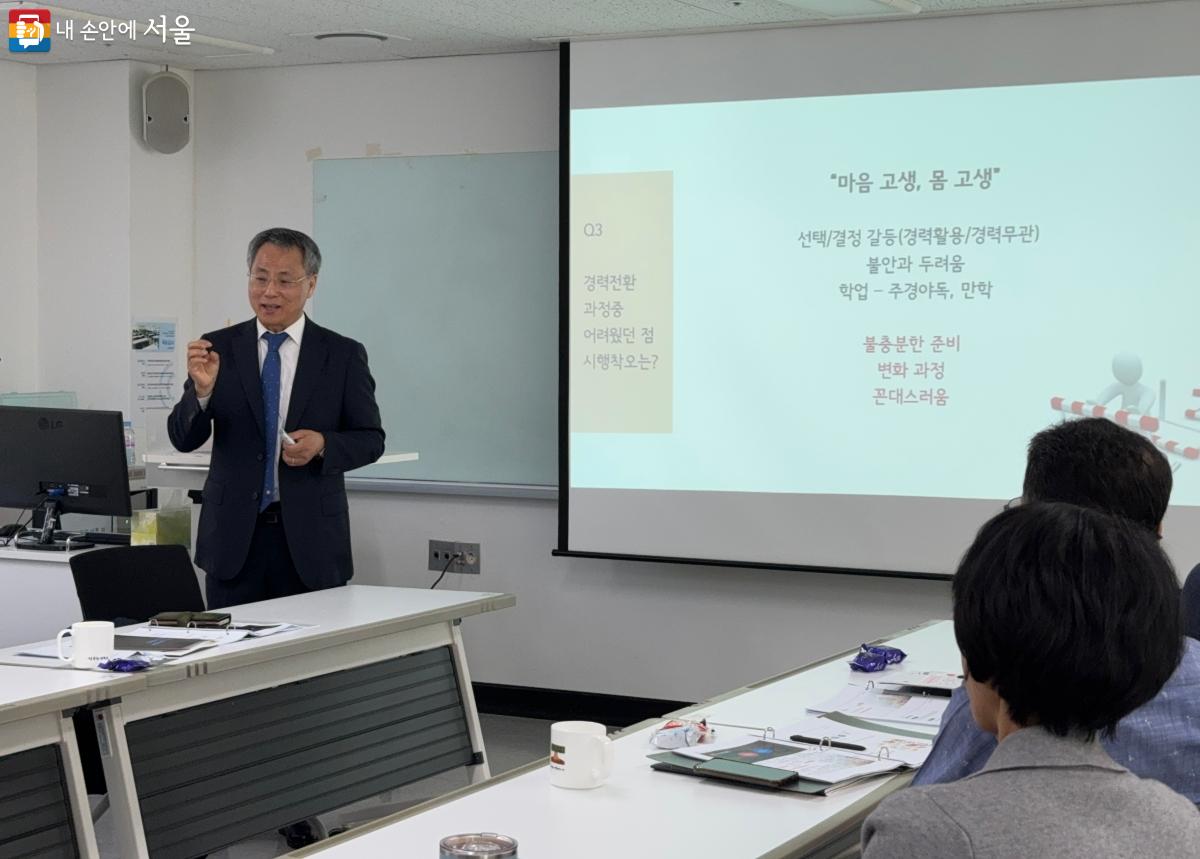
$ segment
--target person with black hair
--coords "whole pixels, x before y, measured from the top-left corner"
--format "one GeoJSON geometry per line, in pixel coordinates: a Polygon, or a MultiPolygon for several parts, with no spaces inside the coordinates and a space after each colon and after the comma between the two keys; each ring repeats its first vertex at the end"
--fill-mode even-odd
{"type": "MultiPolygon", "coordinates": [[[[1130,519],[1154,535],[1160,534],[1172,487],[1172,473],[1164,456],[1144,437],[1104,419],[1070,420],[1037,433],[1030,442],[1022,496],[1017,502],[1065,501],[1130,519]]],[[[1140,776],[1160,781],[1200,805],[1200,641],[1185,639],[1181,662],[1159,694],[1121,720],[1114,733],[1101,739],[1108,753],[1116,761],[1140,776]]],[[[912,782],[916,786],[952,782],[980,770],[996,748],[996,738],[979,727],[972,717],[965,689],[960,688],[953,693],[929,757],[912,782]]]]}
{"type": "Polygon", "coordinates": [[[953,584],[954,629],[962,657],[971,712],[979,726],[1000,742],[983,770],[956,783],[909,789],[890,796],[864,821],[863,859],[894,857],[1152,857],[1190,859],[1200,856],[1200,814],[1193,804],[1157,781],[1142,779],[1112,760],[1097,737],[1114,734],[1121,719],[1153,698],[1177,667],[1183,650],[1178,580],[1153,531],[1127,519],[1072,504],[1036,503],[1004,511],[984,525],[959,565],[953,584]]]}
{"type": "Polygon", "coordinates": [[[1029,443],[1022,496],[1024,500],[1061,501],[1100,510],[1128,518],[1160,534],[1173,485],[1171,468],[1164,455],[1144,436],[1101,418],[1086,418],[1063,422],[1037,433],[1029,443]]]}

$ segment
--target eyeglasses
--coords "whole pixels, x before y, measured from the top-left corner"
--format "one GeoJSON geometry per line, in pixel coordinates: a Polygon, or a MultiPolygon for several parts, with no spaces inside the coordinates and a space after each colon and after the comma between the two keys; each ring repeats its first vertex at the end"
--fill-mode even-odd
{"type": "Polygon", "coordinates": [[[282,290],[286,290],[300,287],[307,281],[310,276],[305,275],[298,279],[289,279],[279,276],[272,277],[262,274],[248,274],[250,284],[253,288],[260,289],[266,289],[272,280],[282,290]]]}

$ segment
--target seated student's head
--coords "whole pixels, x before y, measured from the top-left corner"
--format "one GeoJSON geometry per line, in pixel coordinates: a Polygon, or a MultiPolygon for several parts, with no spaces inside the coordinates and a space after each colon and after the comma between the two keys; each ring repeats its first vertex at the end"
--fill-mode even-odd
{"type": "Polygon", "coordinates": [[[1159,532],[1172,489],[1171,469],[1164,455],[1145,437],[1105,419],[1088,418],[1063,422],[1038,433],[1030,440],[1022,497],[1023,501],[1061,501],[1094,508],[1126,517],[1159,532]]]}
{"type": "Polygon", "coordinates": [[[1152,531],[1123,517],[1071,504],[1037,502],[1006,510],[985,524],[961,561],[953,581],[954,628],[967,676],[966,686],[976,721],[983,730],[1003,735],[1022,726],[1040,725],[1057,735],[1110,733],[1124,716],[1153,698],[1178,666],[1182,647],[1179,590],[1174,570],[1152,531]]]}

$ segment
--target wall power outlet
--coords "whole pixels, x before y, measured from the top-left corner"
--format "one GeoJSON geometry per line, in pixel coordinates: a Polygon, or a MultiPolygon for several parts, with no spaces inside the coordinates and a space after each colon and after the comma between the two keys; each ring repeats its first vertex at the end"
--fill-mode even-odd
{"type": "Polygon", "coordinates": [[[476,543],[436,540],[429,540],[428,567],[430,571],[441,572],[444,568],[450,573],[480,574],[481,570],[480,544],[476,543]]]}

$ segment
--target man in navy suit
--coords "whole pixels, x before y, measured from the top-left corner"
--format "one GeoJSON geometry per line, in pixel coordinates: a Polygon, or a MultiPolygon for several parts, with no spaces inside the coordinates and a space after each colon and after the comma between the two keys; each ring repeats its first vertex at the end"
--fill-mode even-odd
{"type": "Polygon", "coordinates": [[[191,452],[213,435],[211,463],[205,486],[195,555],[197,565],[206,572],[207,606],[215,608],[339,586],[353,577],[345,472],[377,460],[384,450],[384,436],[364,346],[308,320],[303,309],[315,290],[322,257],[311,237],[290,229],[274,228],[255,235],[248,248],[249,300],[257,318],[211,333],[188,344],[186,389],[167,421],[170,439],[177,449],[191,452]]]}

